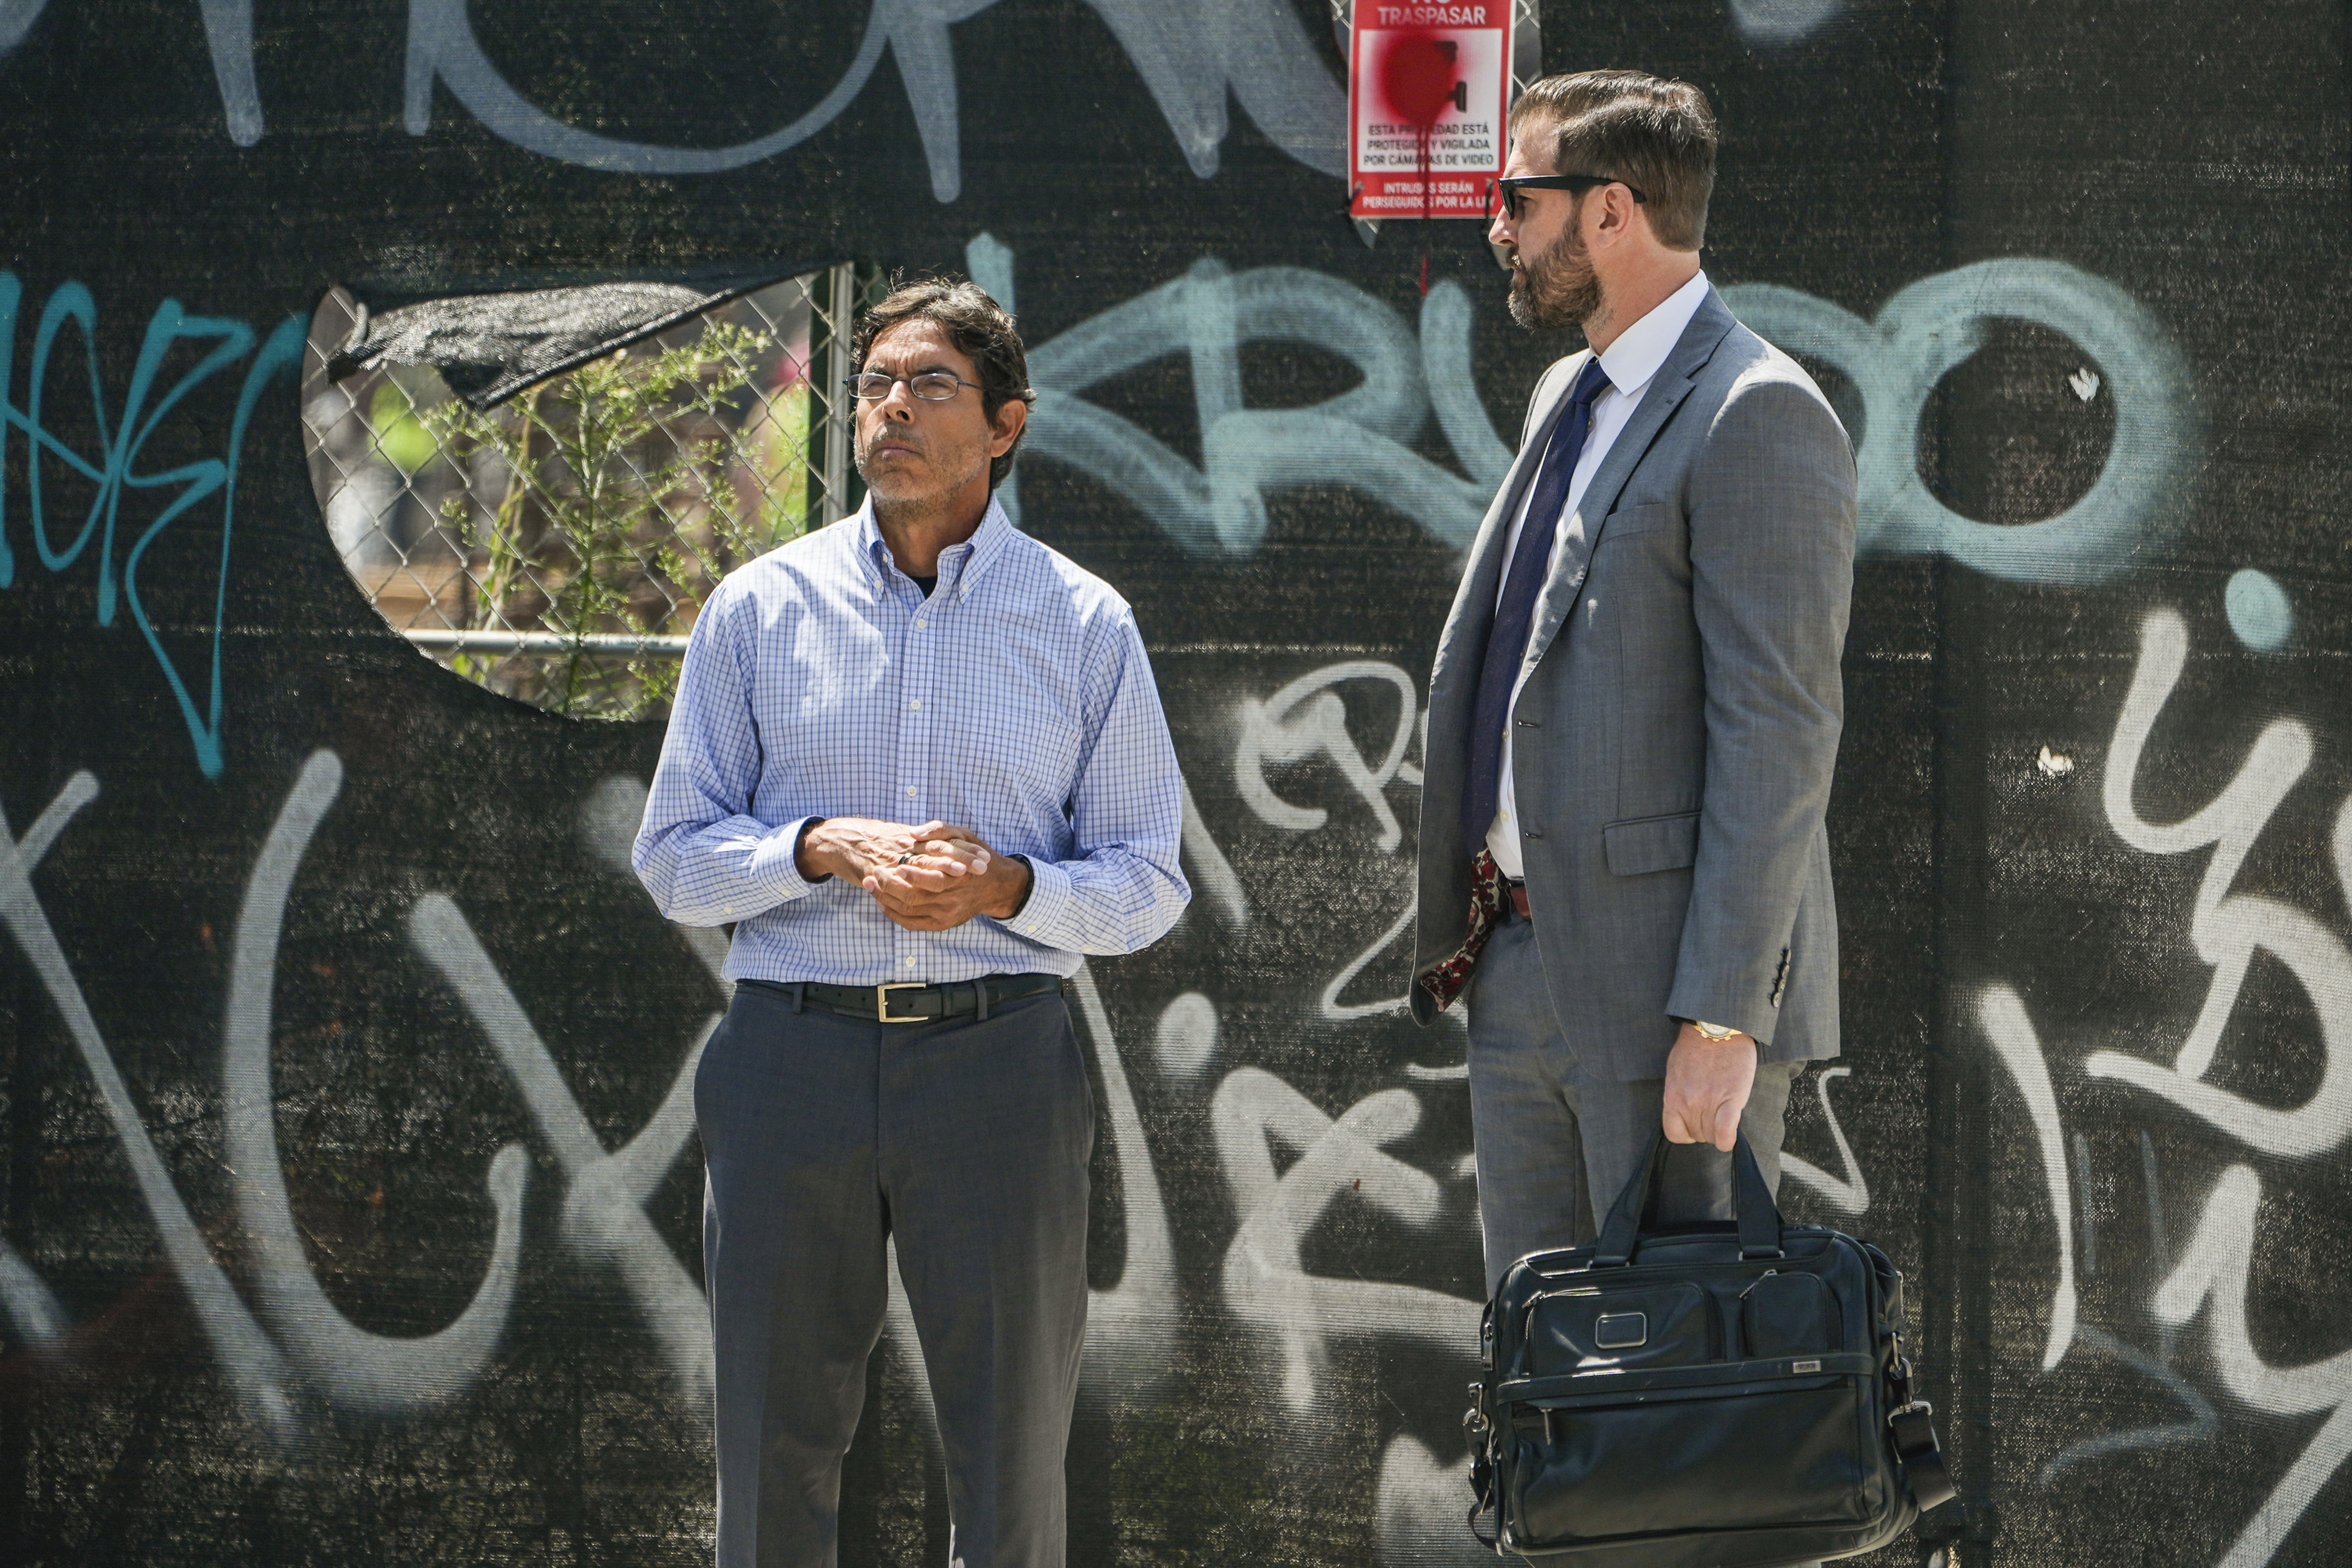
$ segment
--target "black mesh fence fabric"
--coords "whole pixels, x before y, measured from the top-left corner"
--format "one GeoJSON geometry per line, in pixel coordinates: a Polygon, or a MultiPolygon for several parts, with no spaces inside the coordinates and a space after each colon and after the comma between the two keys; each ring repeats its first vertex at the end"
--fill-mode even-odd
{"type": "MultiPolygon", "coordinates": [[[[0,1563],[690,1564],[709,1555],[713,1511],[691,1061],[725,995],[711,937],[665,924],[625,864],[659,725],[568,721],[467,684],[393,633],[343,566],[307,471],[299,396],[306,328],[331,288],[386,307],[357,346],[387,353],[398,303],[532,289],[625,291],[560,340],[576,353],[720,289],[844,257],[887,271],[967,270],[1018,311],[1040,397],[1009,496],[1023,527],[1108,579],[1137,608],[1190,785],[1192,910],[1160,945],[1089,965],[1073,993],[1099,1103],[1088,1352],[1069,1469],[1074,1563],[1467,1564],[1460,1423],[1480,1277],[1463,1029],[1400,1016],[1423,682],[1461,561],[1542,365],[1574,345],[1515,328],[1474,225],[1409,225],[1367,247],[1344,215],[1342,67],[1327,0],[1068,0],[543,7],[494,0],[335,9],[27,0],[0,8],[0,1563]]],[[[2352,130],[2341,6],[1795,0],[1543,4],[1547,67],[1636,66],[1703,86],[1726,126],[1706,265],[1737,314],[1812,367],[1856,439],[1863,501],[1843,745],[1832,805],[1847,1054],[1799,1085],[1786,1205],[1885,1245],[1913,1281],[1919,1353],[1963,1494],[1877,1563],[2311,1568],[2352,1552],[2352,842],[2343,287],[2352,130]]],[[[845,1564],[944,1562],[947,1505],[912,1334],[896,1313],[877,1352],[843,1501],[845,1564]]],[[[474,344],[481,395],[521,359],[474,344]]]]}
{"type": "Polygon", "coordinates": [[[529,385],[675,326],[745,290],[740,288],[712,291],[652,282],[614,282],[560,289],[530,289],[427,300],[359,318],[353,338],[327,363],[330,378],[392,363],[434,367],[452,390],[478,409],[493,406],[529,385]]]}

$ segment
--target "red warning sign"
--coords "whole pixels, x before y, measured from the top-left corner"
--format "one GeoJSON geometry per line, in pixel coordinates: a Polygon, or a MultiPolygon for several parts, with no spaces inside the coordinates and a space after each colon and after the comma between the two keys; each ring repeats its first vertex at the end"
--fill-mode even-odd
{"type": "Polygon", "coordinates": [[[1488,182],[1501,174],[1506,154],[1512,40],[1510,0],[1468,0],[1449,4],[1356,0],[1350,34],[1351,216],[1361,217],[1483,217],[1487,215],[1488,182]]]}

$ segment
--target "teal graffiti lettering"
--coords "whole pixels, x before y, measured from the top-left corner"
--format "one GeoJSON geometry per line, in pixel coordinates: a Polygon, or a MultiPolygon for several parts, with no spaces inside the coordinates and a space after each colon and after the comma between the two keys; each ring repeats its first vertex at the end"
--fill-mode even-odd
{"type": "MultiPolygon", "coordinates": [[[[79,282],[67,281],[52,292],[37,328],[22,406],[8,399],[22,283],[11,273],[0,272],[0,464],[11,432],[23,431],[26,440],[26,512],[36,556],[51,573],[68,571],[98,540],[98,624],[112,626],[119,599],[126,604],[176,700],[203,774],[215,779],[223,773],[221,655],[238,466],[255,405],[270,379],[297,366],[306,339],[299,317],[287,319],[254,353],[255,331],[244,321],[189,315],[177,300],[163,300],[151,319],[120,413],[110,420],[98,354],[98,310],[90,291],[79,282]],[[220,499],[220,542],[208,673],[202,707],[164,647],[139,594],[140,561],[161,532],[193,508],[216,494],[220,499]],[[232,421],[226,454],[150,473],[138,468],[140,454],[163,421],[194,390],[252,353],[232,421]],[[77,328],[83,346],[98,450],[94,456],[77,451],[47,428],[42,415],[48,367],[58,337],[69,322],[77,328]],[[56,460],[97,487],[94,500],[70,540],[60,545],[53,535],[41,486],[47,460],[56,460]],[[118,583],[116,539],[125,493],[151,489],[174,492],[123,553],[118,583]],[[211,347],[157,397],[167,357],[182,342],[211,347]]],[[[0,491],[0,589],[15,584],[15,556],[7,539],[5,494],[0,491]]]]}

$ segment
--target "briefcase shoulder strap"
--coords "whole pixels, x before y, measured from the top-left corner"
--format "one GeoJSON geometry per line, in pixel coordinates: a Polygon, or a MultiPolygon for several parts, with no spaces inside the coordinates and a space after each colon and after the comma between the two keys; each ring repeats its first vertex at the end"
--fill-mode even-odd
{"type": "Polygon", "coordinates": [[[1466,1517],[1473,1536],[1486,1549],[1497,1550],[1501,1525],[1499,1500],[1496,1495],[1492,1423],[1487,1412],[1485,1384],[1474,1383],[1470,1386],[1472,1404],[1465,1416],[1465,1431],[1471,1459],[1470,1479],[1474,1500],[1466,1517]],[[1491,1508],[1495,1510],[1496,1533],[1491,1536],[1481,1530],[1480,1518],[1491,1508]]]}

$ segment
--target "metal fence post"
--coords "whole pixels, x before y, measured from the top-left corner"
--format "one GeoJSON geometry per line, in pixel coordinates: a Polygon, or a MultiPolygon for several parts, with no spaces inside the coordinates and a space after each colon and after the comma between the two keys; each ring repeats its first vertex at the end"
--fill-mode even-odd
{"type": "Polygon", "coordinates": [[[844,406],[847,400],[845,384],[852,373],[850,327],[855,307],[856,283],[855,263],[841,262],[829,268],[824,394],[820,400],[824,426],[822,521],[828,525],[845,516],[845,498],[849,473],[853,413],[844,406]]]}

